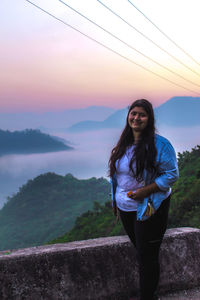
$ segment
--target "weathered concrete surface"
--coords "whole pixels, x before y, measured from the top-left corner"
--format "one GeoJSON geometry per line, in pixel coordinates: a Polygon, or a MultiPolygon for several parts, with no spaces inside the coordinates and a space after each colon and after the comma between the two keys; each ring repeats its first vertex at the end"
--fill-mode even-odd
{"type": "Polygon", "coordinates": [[[200,285],[200,230],[192,228],[178,228],[174,229],[170,229],[166,232],[164,241],[161,250],[161,267],[160,290],[182,290],[187,288],[191,288],[200,285]]]}
{"type": "Polygon", "coordinates": [[[171,292],[166,294],[159,297],[160,299],[161,300],[200,300],[200,287],[192,289],[175,292],[171,292]]]}
{"type": "MultiPolygon", "coordinates": [[[[7,252],[5,251],[0,253],[0,299],[17,300],[21,299],[36,300],[75,300],[79,299],[86,300],[106,299],[111,300],[119,299],[124,300],[128,299],[128,295],[132,292],[136,291],[138,286],[138,272],[135,251],[128,238],[124,236],[119,237],[103,238],[70,243],[36,247],[7,252]]],[[[200,285],[200,230],[192,228],[178,228],[168,230],[164,239],[161,250],[161,269],[160,292],[190,288],[200,285]]]]}

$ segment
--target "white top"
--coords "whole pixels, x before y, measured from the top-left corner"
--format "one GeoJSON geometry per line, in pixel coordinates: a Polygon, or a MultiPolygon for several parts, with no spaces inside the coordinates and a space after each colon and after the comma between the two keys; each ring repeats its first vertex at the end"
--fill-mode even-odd
{"type": "MultiPolygon", "coordinates": [[[[144,181],[140,182],[138,182],[131,171],[129,167],[130,161],[132,157],[135,146],[134,145],[132,146],[127,148],[127,149],[124,155],[123,155],[121,159],[116,161],[116,165],[117,173],[116,171],[117,183],[117,187],[115,197],[117,206],[120,210],[125,211],[136,211],[137,209],[137,201],[134,200],[128,197],[127,198],[127,194],[130,190],[135,191],[143,186],[144,186],[144,181]]],[[[133,169],[135,172],[136,166],[135,161],[133,164],[133,169]]]]}

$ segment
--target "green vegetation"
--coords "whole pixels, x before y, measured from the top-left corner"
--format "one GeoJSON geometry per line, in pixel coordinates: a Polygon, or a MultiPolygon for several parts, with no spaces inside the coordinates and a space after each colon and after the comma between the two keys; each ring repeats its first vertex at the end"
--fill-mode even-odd
{"type": "MultiPolygon", "coordinates": [[[[38,245],[46,243],[58,243],[108,236],[120,235],[124,233],[121,223],[115,221],[109,199],[110,186],[107,180],[102,178],[91,178],[87,180],[78,180],[70,174],[63,176],[52,173],[47,173],[28,181],[24,186],[22,186],[17,194],[11,197],[0,212],[0,250],[25,247],[38,245]]],[[[175,227],[188,226],[200,228],[200,145],[190,151],[186,151],[178,155],[178,160],[180,173],[180,177],[173,187],[169,219],[169,227],[175,227]]]]}
{"type": "Polygon", "coordinates": [[[110,187],[108,181],[102,178],[92,178],[85,180],[78,180],[70,174],[63,176],[52,173],[47,173],[28,181],[25,185],[21,187],[18,193],[9,199],[0,212],[0,250],[19,248],[43,244],[63,234],[72,228],[76,219],[81,214],[92,208],[94,202],[104,203],[108,200],[110,187]]]}
{"type": "Polygon", "coordinates": [[[68,232],[64,235],[53,240],[49,242],[49,244],[69,242],[71,241],[102,237],[121,235],[125,234],[125,233],[120,222],[116,220],[113,216],[112,210],[110,202],[106,202],[103,206],[96,202],[95,201],[93,209],[86,212],[76,219],[75,226],[68,232]]]}
{"type": "MultiPolygon", "coordinates": [[[[200,145],[190,151],[192,152],[186,151],[178,155],[178,160],[180,175],[180,179],[173,185],[170,210],[168,228],[177,227],[195,227],[200,228],[200,145]]],[[[95,204],[93,210],[87,212],[76,219],[75,226],[68,232],[64,235],[54,240],[48,243],[60,243],[99,237],[119,235],[124,234],[122,226],[119,222],[116,223],[112,213],[110,202],[108,202],[103,205],[95,204]]]]}
{"type": "Polygon", "coordinates": [[[11,154],[39,153],[48,152],[61,151],[66,150],[70,150],[73,148],[66,145],[56,137],[53,137],[38,130],[27,129],[23,131],[15,131],[13,132],[0,130],[0,138],[1,144],[0,151],[0,155],[11,154]]]}
{"type": "Polygon", "coordinates": [[[198,145],[197,147],[193,148],[191,152],[187,151],[178,154],[178,161],[179,167],[180,177],[173,187],[171,205],[170,209],[169,226],[172,227],[179,227],[186,226],[200,228],[200,146],[198,145]]]}

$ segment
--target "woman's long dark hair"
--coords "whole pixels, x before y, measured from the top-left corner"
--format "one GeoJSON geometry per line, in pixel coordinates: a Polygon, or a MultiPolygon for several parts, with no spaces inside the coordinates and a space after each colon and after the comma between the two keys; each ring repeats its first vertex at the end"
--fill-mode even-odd
{"type": "Polygon", "coordinates": [[[143,131],[141,132],[141,136],[139,142],[137,143],[132,156],[129,167],[132,172],[137,180],[140,181],[144,179],[142,178],[144,169],[154,171],[156,170],[155,163],[156,156],[155,137],[155,122],[153,108],[151,104],[148,100],[144,99],[139,99],[132,103],[129,109],[126,120],[126,125],[123,131],[117,144],[113,149],[109,161],[109,176],[112,177],[116,171],[116,161],[121,158],[124,154],[128,146],[134,145],[134,138],[132,130],[128,123],[128,117],[131,110],[135,107],[142,107],[146,112],[148,116],[148,121],[147,125],[143,131]],[[133,170],[132,166],[135,159],[136,163],[136,171],[133,170]]]}

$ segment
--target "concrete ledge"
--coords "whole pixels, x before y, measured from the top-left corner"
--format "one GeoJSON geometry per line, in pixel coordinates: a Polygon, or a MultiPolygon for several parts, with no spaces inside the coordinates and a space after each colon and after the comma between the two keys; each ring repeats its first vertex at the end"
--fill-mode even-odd
{"type": "MultiPolygon", "coordinates": [[[[133,247],[126,236],[120,236],[118,237],[102,238],[70,243],[36,247],[17,250],[11,252],[7,251],[0,252],[0,299],[17,300],[21,299],[36,300],[75,300],[118,299],[125,300],[131,291],[136,291],[138,286],[138,269],[136,261],[135,251],[133,247]]],[[[161,262],[160,292],[190,288],[200,285],[200,230],[193,228],[176,228],[167,231],[162,245],[160,258],[161,262]]]]}

